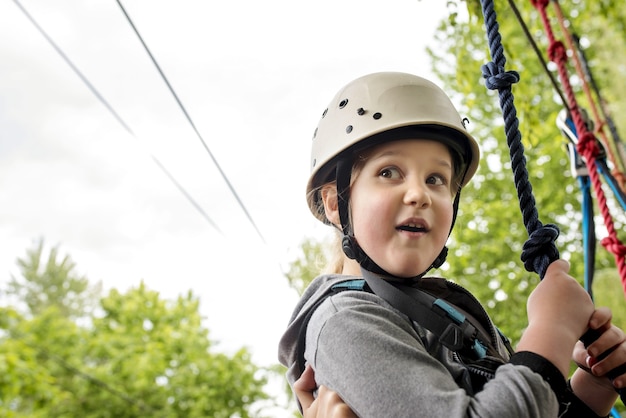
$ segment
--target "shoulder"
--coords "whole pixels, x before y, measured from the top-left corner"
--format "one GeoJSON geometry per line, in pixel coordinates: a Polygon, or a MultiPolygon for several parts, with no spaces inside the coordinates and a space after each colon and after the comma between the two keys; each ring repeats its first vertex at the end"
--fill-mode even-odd
{"type": "Polygon", "coordinates": [[[343,340],[348,343],[355,338],[361,339],[374,338],[394,339],[398,338],[410,340],[419,340],[418,336],[411,320],[377,295],[363,290],[345,290],[328,295],[319,305],[311,315],[306,335],[307,341],[317,341],[323,334],[325,339],[336,341],[343,340]]]}

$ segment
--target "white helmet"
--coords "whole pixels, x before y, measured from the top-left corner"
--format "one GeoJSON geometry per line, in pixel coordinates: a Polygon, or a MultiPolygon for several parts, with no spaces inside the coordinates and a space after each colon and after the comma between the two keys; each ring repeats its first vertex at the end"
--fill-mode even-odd
{"type": "Polygon", "coordinates": [[[443,142],[458,154],[460,166],[459,183],[460,187],[464,186],[477,171],[479,160],[479,148],[477,142],[466,130],[462,119],[449,98],[437,85],[423,78],[411,74],[395,72],[380,72],[361,77],[353,81],[340,90],[323,113],[313,137],[311,157],[311,172],[307,187],[307,198],[310,209],[318,219],[328,223],[320,205],[320,198],[317,188],[327,182],[334,179],[338,159],[345,157],[353,158],[353,151],[375,144],[391,140],[415,138],[432,139],[443,142]]]}

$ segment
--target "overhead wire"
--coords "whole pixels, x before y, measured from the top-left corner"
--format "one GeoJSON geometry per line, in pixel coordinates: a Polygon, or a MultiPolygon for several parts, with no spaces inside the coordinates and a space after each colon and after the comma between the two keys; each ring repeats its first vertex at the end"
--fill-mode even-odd
{"type": "Polygon", "coordinates": [[[163,80],[198,138],[214,164],[218,170],[221,176],[247,218],[265,245],[266,241],[240,197],[224,171],[211,151],[206,142],[195,125],[195,124],[166,76],[135,25],[127,12],[123,6],[120,0],[116,0],[125,17],[140,41],[163,80]]]}
{"type": "MultiPolygon", "coordinates": [[[[18,0],[13,0],[21,11],[55,50],[70,67],[73,71],[96,97],[107,109],[111,114],[131,136],[138,139],[134,132],[89,80],[69,58],[32,16],[22,5],[18,0]]],[[[157,157],[150,153],[151,158],[173,183],[176,187],[187,199],[207,222],[218,232],[223,235],[222,231],[197,202],[165,167],[157,157]]]]}

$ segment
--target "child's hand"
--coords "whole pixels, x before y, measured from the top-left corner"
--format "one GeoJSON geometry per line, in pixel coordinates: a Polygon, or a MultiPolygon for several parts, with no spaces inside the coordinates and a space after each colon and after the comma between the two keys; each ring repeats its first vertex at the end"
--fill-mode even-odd
{"type": "Polygon", "coordinates": [[[533,291],[530,296],[527,303],[529,325],[542,324],[549,324],[556,328],[570,331],[577,341],[587,328],[591,316],[594,310],[593,302],[588,294],[576,280],[568,274],[570,264],[563,260],[555,260],[548,268],[544,278],[533,291]]]}
{"type": "Polygon", "coordinates": [[[571,385],[574,392],[577,396],[597,413],[602,416],[607,414],[617,397],[616,389],[623,389],[626,385],[626,334],[619,328],[611,324],[612,313],[608,308],[600,308],[595,310],[589,322],[589,329],[595,331],[600,336],[586,348],[582,342],[576,344],[573,354],[573,359],[579,367],[571,378],[571,385]]]}
{"type": "Polygon", "coordinates": [[[356,418],[356,416],[348,406],[343,401],[336,392],[330,390],[323,386],[319,387],[317,398],[315,398],[313,394],[317,387],[315,380],[313,369],[308,365],[300,378],[294,383],[294,389],[297,397],[303,409],[303,418],[356,418]]]}
{"type": "Polygon", "coordinates": [[[619,389],[626,387],[626,334],[622,330],[611,323],[612,314],[609,308],[598,308],[594,312],[589,322],[589,328],[596,331],[600,336],[585,348],[582,343],[577,345],[574,351],[573,358],[576,363],[583,369],[597,377],[601,377],[603,381],[612,380],[612,386],[619,389]]]}
{"type": "Polygon", "coordinates": [[[527,307],[529,324],[518,346],[518,351],[530,351],[542,356],[554,364],[565,377],[569,374],[570,357],[574,346],[586,330],[594,308],[591,298],[581,285],[568,274],[569,264],[563,260],[556,260],[548,267],[545,277],[533,291],[528,300],[527,307]]]}

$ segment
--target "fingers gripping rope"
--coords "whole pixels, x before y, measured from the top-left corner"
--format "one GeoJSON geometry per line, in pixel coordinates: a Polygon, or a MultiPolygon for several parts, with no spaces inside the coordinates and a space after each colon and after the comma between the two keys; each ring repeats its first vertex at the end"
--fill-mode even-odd
{"type": "Polygon", "coordinates": [[[526,167],[526,162],[513,95],[511,91],[511,85],[518,82],[520,78],[518,73],[514,71],[505,71],[506,60],[503,53],[503,47],[500,41],[499,29],[492,1],[488,0],[481,0],[486,29],[492,61],[482,66],[482,71],[487,89],[498,90],[501,108],[504,116],[505,130],[520,207],[529,238],[524,245],[521,257],[526,269],[537,273],[543,279],[549,264],[560,257],[555,242],[559,234],[558,226],[549,224],[544,226],[539,220],[536,205],[526,167]]]}

